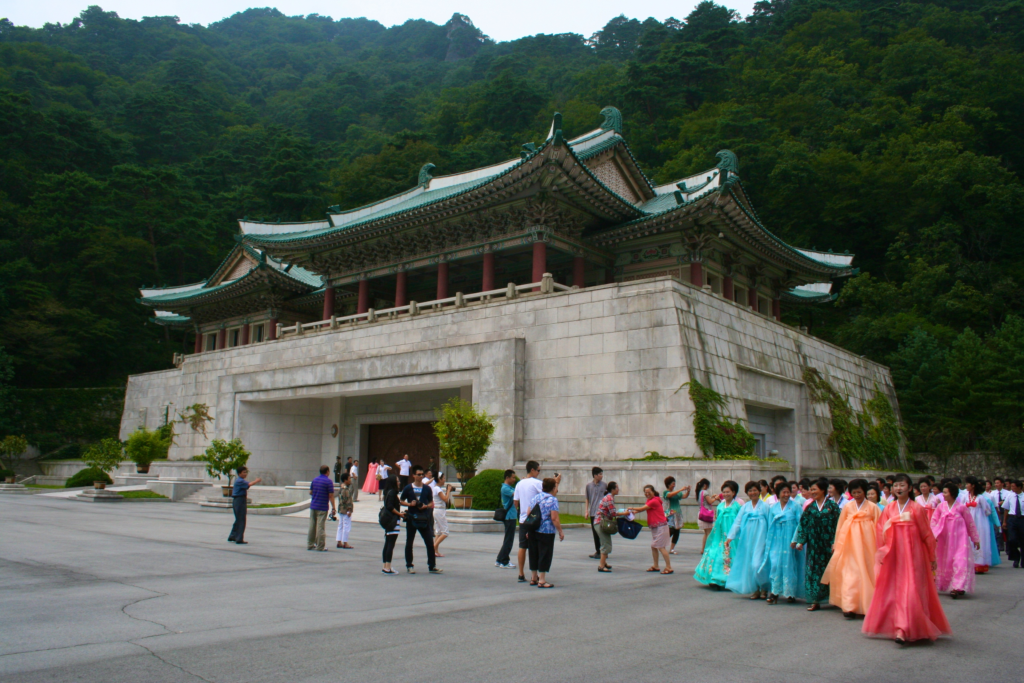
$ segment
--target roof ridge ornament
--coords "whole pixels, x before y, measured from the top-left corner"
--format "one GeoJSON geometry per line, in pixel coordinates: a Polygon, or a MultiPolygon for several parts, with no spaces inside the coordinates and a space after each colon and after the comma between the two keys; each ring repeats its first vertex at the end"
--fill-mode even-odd
{"type": "Polygon", "coordinates": [[[433,164],[428,162],[421,167],[418,177],[418,185],[424,188],[428,186],[432,177],[431,172],[437,167],[433,164]]]}
{"type": "Polygon", "coordinates": [[[622,133],[623,123],[623,117],[620,110],[611,106],[606,106],[599,113],[605,118],[600,127],[603,130],[611,130],[617,133],[622,133]]]}
{"type": "Polygon", "coordinates": [[[732,186],[739,180],[739,164],[737,155],[730,150],[724,149],[717,152],[716,157],[720,162],[715,167],[719,169],[721,176],[719,183],[719,193],[723,194],[731,190],[732,186]]]}
{"type": "Polygon", "coordinates": [[[520,154],[521,159],[524,159],[536,152],[536,146],[533,142],[529,142],[522,145],[522,150],[520,154]]]}

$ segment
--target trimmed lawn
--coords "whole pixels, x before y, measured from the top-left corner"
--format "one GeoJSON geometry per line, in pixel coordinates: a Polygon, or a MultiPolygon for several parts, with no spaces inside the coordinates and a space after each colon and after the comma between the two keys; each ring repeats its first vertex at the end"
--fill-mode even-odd
{"type": "Polygon", "coordinates": [[[297,504],[289,502],[287,503],[265,504],[247,505],[247,509],[258,509],[273,508],[284,507],[297,504]]]}
{"type": "Polygon", "coordinates": [[[114,491],[126,499],[166,499],[167,497],[147,489],[145,490],[121,491],[114,491]]]}
{"type": "Polygon", "coordinates": [[[29,484],[25,484],[26,488],[41,489],[64,489],[65,487],[61,485],[47,485],[29,484]]]}

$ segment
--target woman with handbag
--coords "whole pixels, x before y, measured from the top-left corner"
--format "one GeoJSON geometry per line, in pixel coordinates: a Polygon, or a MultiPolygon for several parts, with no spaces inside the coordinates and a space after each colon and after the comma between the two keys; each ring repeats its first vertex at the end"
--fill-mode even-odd
{"type": "Polygon", "coordinates": [[[385,480],[384,497],[384,502],[379,515],[379,521],[385,532],[385,543],[383,551],[383,564],[382,573],[386,575],[394,575],[398,573],[391,568],[393,553],[401,528],[401,521],[404,517],[396,488],[396,479],[385,480]]]}
{"type": "Polygon", "coordinates": [[[695,570],[694,577],[699,583],[715,587],[718,591],[724,589],[728,575],[729,559],[725,544],[726,537],[732,526],[741,508],[740,503],[734,499],[740,488],[735,481],[730,480],[723,483],[721,491],[722,502],[717,506],[714,525],[701,559],[695,570]]]}
{"type": "Polygon", "coordinates": [[[648,527],[652,535],[651,549],[652,553],[652,566],[645,570],[650,573],[660,573],[666,575],[673,574],[668,548],[669,540],[668,520],[665,514],[661,498],[652,485],[646,485],[643,490],[647,502],[643,507],[635,508],[629,508],[628,511],[637,514],[641,512],[646,512],[647,516],[648,527]],[[666,565],[664,570],[659,568],[659,554],[663,557],[666,565]]]}
{"type": "Polygon", "coordinates": [[[714,510],[712,506],[717,504],[720,498],[714,494],[709,494],[707,490],[710,486],[709,480],[705,478],[701,478],[697,483],[695,487],[699,506],[698,517],[698,528],[703,531],[701,554],[705,551],[707,540],[714,526],[715,514],[714,510]]]}
{"type": "Polygon", "coordinates": [[[683,486],[679,490],[675,490],[676,479],[670,476],[664,479],[666,490],[662,493],[668,513],[669,531],[671,542],[669,554],[677,554],[675,548],[678,542],[683,523],[683,518],[681,506],[681,500],[688,497],[690,492],[690,486],[683,486]]]}
{"type": "Polygon", "coordinates": [[[607,493],[602,499],[598,508],[598,513],[595,519],[594,527],[599,537],[600,549],[600,558],[598,572],[605,573],[612,573],[612,567],[607,563],[608,557],[612,551],[612,535],[618,533],[616,519],[619,515],[615,508],[614,497],[619,491],[618,487],[616,482],[608,482],[607,487],[607,493]]]}

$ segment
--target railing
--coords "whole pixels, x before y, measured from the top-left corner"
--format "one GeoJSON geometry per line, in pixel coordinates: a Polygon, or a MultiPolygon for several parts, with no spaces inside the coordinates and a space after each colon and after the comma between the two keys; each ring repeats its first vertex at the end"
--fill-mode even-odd
{"type": "Polygon", "coordinates": [[[327,329],[334,330],[364,322],[371,323],[383,320],[391,320],[403,316],[416,316],[426,312],[437,311],[447,308],[462,308],[472,301],[487,302],[500,297],[510,300],[519,298],[520,293],[534,290],[538,290],[540,294],[549,294],[559,291],[576,291],[579,287],[562,285],[554,282],[553,277],[550,273],[544,273],[540,282],[518,285],[510,282],[505,288],[469,294],[458,292],[452,297],[424,302],[410,301],[408,305],[378,310],[371,308],[366,312],[342,317],[333,316],[329,319],[308,323],[298,323],[287,327],[279,324],[276,331],[278,339],[287,334],[301,335],[310,332],[316,332],[327,329]]]}

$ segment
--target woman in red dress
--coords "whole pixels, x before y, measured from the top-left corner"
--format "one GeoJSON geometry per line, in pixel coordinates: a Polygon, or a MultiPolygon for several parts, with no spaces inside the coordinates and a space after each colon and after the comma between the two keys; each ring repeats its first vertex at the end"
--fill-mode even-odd
{"type": "Polygon", "coordinates": [[[936,568],[935,540],[929,524],[928,514],[922,506],[910,499],[911,479],[907,474],[898,474],[892,486],[894,498],[881,514],[876,525],[877,546],[875,594],[867,611],[862,631],[868,635],[893,638],[898,643],[927,639],[934,641],[941,635],[951,635],[951,628],[940,604],[933,574],[936,568]]]}

